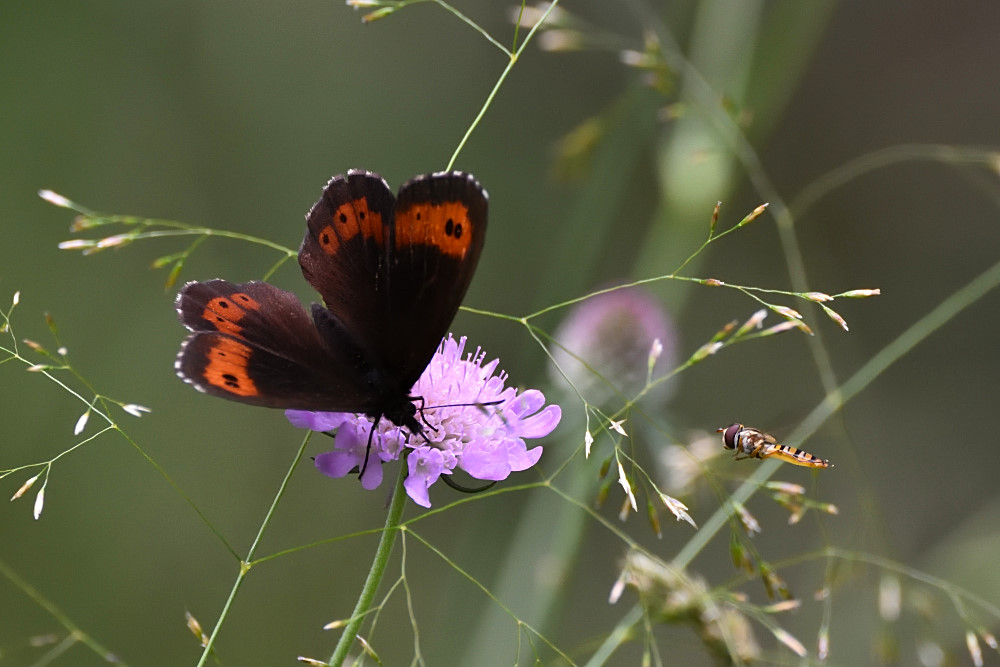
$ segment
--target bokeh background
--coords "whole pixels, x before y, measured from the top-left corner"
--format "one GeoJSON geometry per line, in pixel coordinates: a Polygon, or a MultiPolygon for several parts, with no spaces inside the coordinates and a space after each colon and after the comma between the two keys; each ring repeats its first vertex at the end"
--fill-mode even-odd
{"type": "MultiPolygon", "coordinates": [[[[188,610],[210,629],[235,579],[238,563],[189,503],[244,554],[302,437],[279,414],[197,395],[173,376],[172,363],[182,336],[164,270],[150,269],[154,259],[183,249],[183,241],[158,239],[90,256],[59,250],[73,215],[37,198],[46,187],[99,211],[170,219],[245,233],[297,247],[304,215],[330,176],[355,167],[374,169],[396,185],[415,174],[443,168],[508,61],[503,52],[438,5],[420,4],[369,25],[341,2],[40,2],[0,7],[0,304],[21,291],[14,333],[55,349],[42,314],[50,313],[76,370],[102,394],[153,408],[144,418],[119,417],[137,446],[109,433],[59,459],[52,471],[42,520],[31,518],[31,495],[0,511],[0,665],[31,665],[53,647],[31,647],[33,638],[64,639],[66,630],[29,589],[128,664],[194,664],[200,648],[183,623],[188,610]]],[[[713,204],[723,199],[722,227],[774,196],[791,203],[831,171],[851,164],[845,180],[794,219],[810,289],[882,288],[881,298],[836,304],[852,328],[845,334],[819,311],[786,298],[778,302],[804,310],[842,382],[887,344],[1000,258],[1000,185],[987,151],[998,144],[1000,5],[953,6],[931,1],[610,3],[594,0],[564,3],[578,20],[546,43],[581,47],[555,53],[529,45],[455,165],[476,174],[492,196],[489,239],[466,305],[519,316],[618,281],[668,274],[704,239],[713,204]],[[619,54],[657,39],[670,67],[652,72],[623,64],[619,54]],[[712,96],[679,63],[678,52],[712,85],[712,96]]],[[[817,477],[799,468],[778,473],[839,507],[840,515],[789,528],[786,514],[761,496],[749,505],[765,528],[754,544],[776,561],[831,545],[884,556],[1000,601],[996,428],[999,296],[991,291],[900,358],[802,446],[837,463],[817,477]]],[[[790,333],[733,348],[679,376],[669,402],[652,412],[656,429],[635,428],[635,456],[655,476],[661,449],[736,420],[787,434],[825,395],[806,336],[790,333]]],[[[297,655],[328,656],[337,637],[322,624],[350,615],[377,540],[373,535],[306,549],[261,565],[247,579],[216,648],[222,664],[291,664],[297,655]]],[[[883,570],[840,563],[833,589],[830,664],[876,663],[891,636],[905,665],[933,643],[965,662],[964,625],[939,591],[903,582],[913,601],[895,625],[879,619],[873,587],[883,570]]],[[[428,664],[493,664],[514,662],[517,628],[509,616],[482,625],[497,606],[442,560],[411,542],[406,565],[428,664]]],[[[552,562],[545,543],[516,567],[525,589],[554,588],[556,611],[544,629],[576,660],[585,660],[625,611],[606,602],[626,547],[596,521],[586,519],[575,562],[552,562]]],[[[49,459],[79,441],[72,430],[85,405],[16,360],[0,366],[0,470],[49,459]]],[[[318,475],[307,462],[297,472],[261,548],[265,554],[382,525],[384,494],[318,475]]],[[[422,534],[486,586],[498,586],[505,547],[536,506],[560,502],[544,488],[464,504],[418,525],[422,534]]],[[[789,290],[788,257],[771,214],[699,255],[687,274],[789,290]]],[[[680,358],[686,358],[728,320],[747,318],[757,304],[728,290],[660,284],[651,288],[675,320],[680,358]]],[[[453,327],[500,358],[516,384],[548,388],[545,356],[522,327],[462,312],[453,327]]],[[[188,260],[180,279],[259,279],[278,258],[273,252],[232,240],[211,239],[188,260]]],[[[778,620],[815,654],[825,562],[813,559],[785,573],[804,609],[778,620]]],[[[386,665],[405,664],[413,653],[412,626],[397,592],[372,639],[386,665]]],[[[656,540],[640,513],[621,527],[668,561],[691,536],[691,529],[664,516],[664,537],[656,540]]],[[[667,627],[656,632],[668,664],[712,664],[690,629],[667,627]]],[[[549,472],[576,452],[585,427],[572,401],[542,460],[549,472]]],[[[514,40],[508,5],[464,0],[457,7],[507,46],[514,40]]],[[[717,586],[734,578],[724,530],[691,567],[717,586]]],[[[589,463],[577,453],[561,479],[595,480],[611,441],[602,436],[589,463]]],[[[291,261],[270,280],[314,300],[291,261]]],[[[102,657],[76,643],[52,664],[103,664],[102,657]]],[[[698,522],[716,510],[719,498],[703,491],[685,499],[698,522]]],[[[500,599],[532,624],[524,591],[500,599]]],[[[722,482],[751,472],[755,461],[722,467],[722,482]]],[[[790,659],[760,627],[756,630],[772,658],[790,659]]],[[[628,646],[607,664],[633,664],[639,649],[628,646]]],[[[567,311],[561,309],[535,322],[552,332],[567,311]]],[[[0,481],[8,498],[25,481],[23,473],[0,481]]],[[[602,514],[615,523],[620,497],[614,490],[602,514]]],[[[757,603],[767,602],[759,582],[740,587],[757,603]]],[[[456,499],[444,487],[431,494],[436,507],[456,499]]],[[[329,445],[314,438],[310,456],[329,445]]]]}

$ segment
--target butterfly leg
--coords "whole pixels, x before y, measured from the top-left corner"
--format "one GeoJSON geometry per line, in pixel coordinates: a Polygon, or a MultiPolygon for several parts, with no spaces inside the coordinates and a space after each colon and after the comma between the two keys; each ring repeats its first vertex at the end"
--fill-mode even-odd
{"type": "Polygon", "coordinates": [[[372,425],[369,434],[364,461],[360,468],[359,479],[363,476],[368,464],[373,440],[374,433],[378,426],[382,417],[381,413],[374,417],[372,425]]]}
{"type": "MultiPolygon", "coordinates": [[[[411,400],[418,401],[420,405],[417,409],[420,415],[420,420],[426,427],[432,431],[436,432],[438,429],[431,425],[426,419],[424,415],[425,403],[424,397],[420,396],[412,397],[411,396],[411,400]]],[[[425,441],[429,442],[426,437],[425,435],[425,441]]]]}

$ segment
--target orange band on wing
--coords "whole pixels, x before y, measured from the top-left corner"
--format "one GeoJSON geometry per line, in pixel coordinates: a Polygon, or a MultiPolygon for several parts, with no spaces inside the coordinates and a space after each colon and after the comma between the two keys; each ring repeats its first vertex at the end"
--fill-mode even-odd
{"type": "Polygon", "coordinates": [[[412,204],[406,211],[397,211],[395,244],[397,248],[404,248],[416,245],[432,245],[444,254],[456,258],[462,258],[470,246],[473,236],[467,206],[459,200],[436,205],[428,202],[412,204]]]}
{"type": "Polygon", "coordinates": [[[248,310],[256,310],[260,309],[260,304],[245,293],[235,293],[228,297],[216,297],[208,302],[202,315],[203,319],[213,324],[218,331],[238,336],[242,331],[242,327],[238,323],[246,315],[248,310]]]}
{"type": "Polygon", "coordinates": [[[248,374],[248,365],[252,352],[251,348],[231,338],[217,337],[207,352],[208,363],[204,370],[202,377],[208,383],[237,396],[258,396],[259,392],[254,383],[248,374]]]}
{"type": "Polygon", "coordinates": [[[370,211],[366,197],[362,197],[339,206],[333,214],[331,221],[320,230],[317,241],[325,253],[332,256],[338,252],[341,244],[354,238],[359,234],[365,239],[374,239],[377,244],[381,245],[383,241],[383,227],[381,213],[370,211]]]}

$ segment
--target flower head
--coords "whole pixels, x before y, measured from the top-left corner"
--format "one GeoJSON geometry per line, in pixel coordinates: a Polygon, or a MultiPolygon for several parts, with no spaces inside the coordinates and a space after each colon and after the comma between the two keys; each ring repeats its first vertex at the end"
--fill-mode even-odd
{"type": "MultiPolygon", "coordinates": [[[[604,383],[610,383],[625,394],[636,394],[645,387],[653,372],[653,366],[670,369],[676,364],[677,335],[669,315],[652,295],[641,289],[632,287],[614,290],[596,295],[575,306],[556,330],[555,337],[563,346],[552,351],[555,367],[551,369],[554,382],[565,382],[563,375],[591,400],[597,402],[610,398],[615,392],[604,383]]],[[[663,384],[654,392],[658,400],[665,400],[672,389],[663,384]]]]}
{"type": "Polygon", "coordinates": [[[504,479],[512,472],[524,470],[538,462],[543,447],[527,448],[525,439],[544,437],[556,427],[562,415],[558,405],[545,406],[543,394],[536,390],[518,391],[505,385],[507,374],[495,373],[499,359],[485,363],[485,353],[478,347],[475,353],[465,354],[465,336],[457,341],[450,335],[443,340],[434,356],[411,391],[411,395],[421,397],[424,405],[418,409],[418,417],[425,427],[418,437],[382,418],[372,434],[372,418],[363,414],[316,412],[289,410],[285,414],[293,425],[318,431],[336,431],[336,449],[316,456],[315,465],[326,475],[340,478],[356,468],[364,468],[361,480],[363,488],[374,490],[382,481],[381,463],[398,459],[407,450],[408,475],[404,485],[411,500],[425,507],[430,507],[428,488],[444,474],[451,474],[457,466],[476,479],[495,481],[504,479]],[[371,434],[371,452],[367,448],[371,434]]]}

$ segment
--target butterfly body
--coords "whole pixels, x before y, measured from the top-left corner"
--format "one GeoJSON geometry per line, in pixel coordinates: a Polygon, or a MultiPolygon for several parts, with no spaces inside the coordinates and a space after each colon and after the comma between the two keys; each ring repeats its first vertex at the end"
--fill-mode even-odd
{"type": "Polygon", "coordinates": [[[379,175],[359,170],[332,178],[307,216],[307,229],[297,257],[304,276],[324,300],[307,311],[293,294],[263,282],[232,283],[224,280],[187,283],[178,296],[177,309],[182,323],[191,330],[174,365],[179,376],[203,392],[252,405],[297,410],[364,413],[375,418],[384,417],[416,434],[422,430],[410,390],[427,365],[448,328],[471,281],[484,242],[487,217],[487,194],[472,176],[459,172],[444,172],[417,177],[402,186],[396,198],[379,175]]]}

